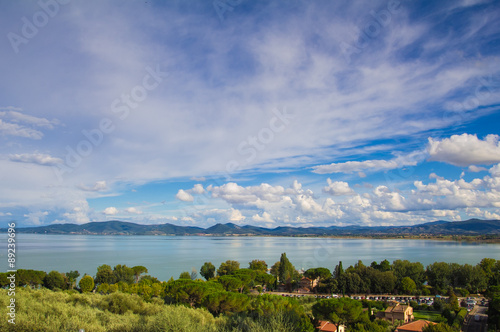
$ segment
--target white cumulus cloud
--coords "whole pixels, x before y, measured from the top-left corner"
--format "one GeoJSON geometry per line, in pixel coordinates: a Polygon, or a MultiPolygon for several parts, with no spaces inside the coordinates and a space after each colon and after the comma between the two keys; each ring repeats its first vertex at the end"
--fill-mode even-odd
{"type": "Polygon", "coordinates": [[[252,216],[252,220],[255,222],[262,223],[267,223],[267,224],[275,222],[272,217],[269,213],[264,211],[261,216],[258,214],[256,214],[252,216]]]}
{"type": "Polygon", "coordinates": [[[327,180],[328,186],[323,187],[323,192],[328,193],[335,196],[349,195],[353,195],[355,193],[353,189],[348,186],[350,185],[346,182],[340,181],[332,181],[329,177],[327,180]]]}
{"type": "Polygon", "coordinates": [[[441,140],[436,140],[429,138],[428,150],[429,154],[429,160],[443,162],[457,166],[484,165],[494,164],[500,162],[500,149],[499,136],[493,134],[487,135],[484,140],[479,139],[476,135],[463,134],[461,135],[454,135],[449,138],[441,140]]]}
{"type": "Polygon", "coordinates": [[[180,189],[176,195],[176,198],[182,201],[187,202],[192,202],[194,201],[194,197],[189,193],[186,191],[182,189],[180,189]]]}
{"type": "Polygon", "coordinates": [[[125,209],[125,212],[132,214],[142,214],[142,211],[141,211],[134,207],[130,207],[125,209]]]}
{"type": "Polygon", "coordinates": [[[193,188],[191,190],[192,193],[197,194],[201,194],[205,192],[205,189],[204,191],[203,185],[199,184],[195,184],[193,188]]]}
{"type": "Polygon", "coordinates": [[[119,212],[117,208],[113,207],[106,207],[108,208],[104,209],[102,213],[106,215],[115,215],[119,213],[117,212],[119,212]]]}
{"type": "Polygon", "coordinates": [[[246,219],[247,218],[243,215],[242,215],[241,211],[240,211],[236,209],[231,209],[231,215],[230,213],[229,219],[231,222],[235,222],[237,223],[242,221],[246,219]]]}
{"type": "Polygon", "coordinates": [[[47,212],[49,211],[39,211],[35,212],[31,212],[23,216],[26,218],[26,223],[37,226],[42,225],[44,220],[45,220],[49,213],[47,212]]]}

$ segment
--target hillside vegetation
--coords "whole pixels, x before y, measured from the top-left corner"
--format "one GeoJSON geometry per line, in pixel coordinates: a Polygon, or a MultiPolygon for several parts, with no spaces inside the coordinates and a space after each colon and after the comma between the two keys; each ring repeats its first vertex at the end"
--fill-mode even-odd
{"type": "Polygon", "coordinates": [[[218,269],[208,261],[199,270],[205,281],[198,278],[196,272],[183,272],[178,279],[162,282],[150,275],[144,275],[149,271],[143,266],[116,265],[113,269],[108,265],[100,265],[95,276],[84,275],[77,284],[78,270],[62,273],[55,271],[18,270],[15,274],[0,273],[0,305],[6,307],[15,299],[15,324],[5,319],[0,322],[0,331],[119,331],[298,331],[312,332],[319,318],[346,325],[351,331],[392,332],[397,325],[371,316],[363,308],[383,310],[390,304],[386,302],[362,300],[347,297],[333,298],[309,296],[296,297],[273,295],[267,291],[277,288],[297,292],[305,279],[313,292],[319,293],[420,295],[443,294],[446,298],[434,298],[432,305],[410,301],[415,309],[435,312],[436,319],[453,331],[458,331],[466,313],[456,295],[468,296],[470,292],[492,293],[491,317],[497,317],[500,310],[498,291],[500,284],[500,260],[486,258],[476,265],[436,262],[424,268],[421,263],[397,260],[391,263],[386,260],[366,266],[360,261],[344,270],[341,261],[333,271],[323,267],[312,268],[300,274],[287,257],[283,252],[281,258],[268,270],[267,262],[257,259],[249,262],[248,268],[240,268],[239,262],[230,260],[222,263],[218,269]],[[310,284],[311,279],[319,281],[315,287],[310,284]]]}
{"type": "MultiPolygon", "coordinates": [[[[111,235],[199,235],[222,236],[232,235],[275,236],[358,236],[391,237],[404,235],[411,236],[487,236],[497,238],[500,234],[500,220],[486,220],[470,219],[472,220],[452,222],[440,221],[410,226],[387,226],[381,227],[353,226],[339,227],[335,226],[325,227],[285,227],[267,228],[248,225],[241,226],[230,223],[222,224],[217,224],[206,229],[198,227],[180,226],[170,224],[148,225],[143,225],[127,222],[118,221],[94,222],[80,225],[72,224],[58,224],[37,227],[17,228],[17,232],[24,233],[49,234],[88,234],[111,235]]],[[[4,233],[7,229],[0,229],[4,233]]]]}

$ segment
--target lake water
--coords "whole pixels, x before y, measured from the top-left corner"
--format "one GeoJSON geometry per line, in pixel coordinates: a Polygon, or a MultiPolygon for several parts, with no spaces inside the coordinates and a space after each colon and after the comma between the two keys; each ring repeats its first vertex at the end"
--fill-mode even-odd
{"type": "MultiPolygon", "coordinates": [[[[239,261],[242,267],[248,267],[248,262],[254,259],[265,260],[271,266],[280,259],[281,253],[286,252],[288,258],[296,268],[325,267],[332,270],[341,259],[345,268],[361,259],[367,266],[373,261],[404,259],[415,262],[419,260],[424,266],[437,261],[476,264],[484,257],[500,259],[500,245],[422,240],[370,239],[342,239],[275,237],[209,237],[187,236],[114,236],[18,234],[16,238],[16,268],[66,272],[74,270],[94,276],[99,265],[107,264],[112,267],[118,264],[125,264],[129,266],[142,265],[147,267],[150,274],[161,280],[167,280],[171,277],[177,278],[184,271],[191,272],[193,267],[198,273],[204,262],[210,261],[217,267],[224,261],[229,259],[239,261]]],[[[2,272],[7,270],[6,234],[0,234],[3,244],[0,253],[0,267],[2,272]]]]}

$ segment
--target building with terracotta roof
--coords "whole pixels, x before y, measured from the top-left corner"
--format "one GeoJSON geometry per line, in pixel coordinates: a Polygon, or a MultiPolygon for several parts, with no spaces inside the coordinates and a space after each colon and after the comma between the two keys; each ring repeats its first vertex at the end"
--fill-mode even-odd
{"type": "Polygon", "coordinates": [[[397,320],[400,320],[406,323],[413,321],[414,318],[413,313],[413,308],[408,305],[403,305],[397,304],[393,306],[389,306],[386,310],[382,312],[378,312],[376,316],[378,318],[387,320],[393,323],[397,320]]]}
{"type": "Polygon", "coordinates": [[[305,277],[304,277],[300,280],[299,287],[302,288],[311,290],[314,288],[318,285],[318,279],[312,279],[305,277]]]}
{"type": "Polygon", "coordinates": [[[423,328],[430,324],[435,325],[436,323],[430,321],[424,320],[418,320],[407,324],[402,325],[397,328],[395,332],[422,332],[423,328]]]}
{"type": "MultiPolygon", "coordinates": [[[[317,331],[326,332],[337,332],[337,325],[334,324],[328,321],[323,321],[321,319],[316,327],[319,330],[317,331]]],[[[339,325],[338,328],[338,332],[345,332],[345,328],[344,325],[339,325]]]]}
{"type": "Polygon", "coordinates": [[[297,291],[297,293],[305,294],[309,294],[311,293],[311,289],[307,288],[299,288],[297,291]]]}

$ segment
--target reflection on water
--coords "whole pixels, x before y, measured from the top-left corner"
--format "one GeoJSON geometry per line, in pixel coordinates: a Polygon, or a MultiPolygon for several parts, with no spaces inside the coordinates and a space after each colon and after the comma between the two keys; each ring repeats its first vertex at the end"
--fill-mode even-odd
{"type": "MultiPolygon", "coordinates": [[[[102,236],[17,234],[17,268],[35,269],[48,271],[55,270],[62,272],[73,270],[94,275],[98,266],[104,264],[112,265],[125,264],[129,266],[144,265],[149,269],[149,274],[157,277],[161,280],[167,280],[171,277],[177,278],[181,272],[194,268],[198,271],[204,262],[210,261],[217,267],[224,261],[229,259],[239,261],[242,267],[248,267],[248,262],[254,259],[264,259],[270,266],[279,260],[281,253],[286,252],[288,257],[297,268],[325,267],[331,270],[342,259],[344,267],[354,264],[361,259],[367,266],[373,261],[404,259],[421,262],[424,266],[437,261],[477,264],[484,257],[500,259],[500,245],[420,240],[393,240],[308,238],[286,237],[201,237],[189,236],[183,237],[161,236],[102,236]]],[[[7,270],[6,250],[0,250],[0,267],[3,271],[7,270]]],[[[6,243],[6,234],[1,234],[2,243],[6,243]]]]}

